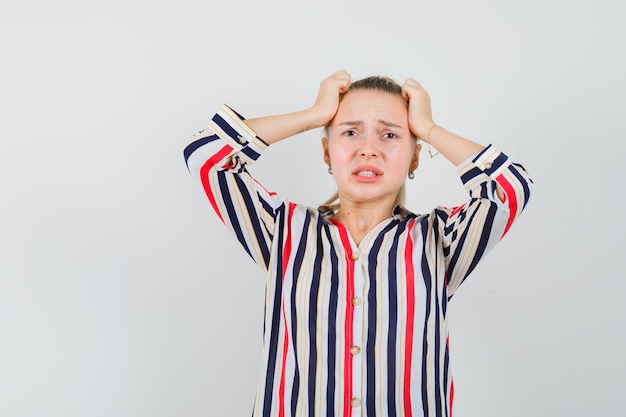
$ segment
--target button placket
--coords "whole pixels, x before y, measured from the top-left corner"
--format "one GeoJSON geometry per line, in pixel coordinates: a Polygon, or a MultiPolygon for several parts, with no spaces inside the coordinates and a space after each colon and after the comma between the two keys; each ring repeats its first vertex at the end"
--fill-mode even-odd
{"type": "Polygon", "coordinates": [[[354,295],[351,301],[354,313],[353,318],[353,343],[349,350],[351,355],[353,365],[352,390],[352,397],[350,404],[353,409],[353,416],[360,416],[362,412],[361,404],[363,381],[363,357],[362,353],[363,343],[363,334],[364,318],[363,297],[365,290],[365,282],[366,268],[363,267],[363,261],[365,258],[360,250],[355,250],[350,257],[354,264],[354,295]]]}

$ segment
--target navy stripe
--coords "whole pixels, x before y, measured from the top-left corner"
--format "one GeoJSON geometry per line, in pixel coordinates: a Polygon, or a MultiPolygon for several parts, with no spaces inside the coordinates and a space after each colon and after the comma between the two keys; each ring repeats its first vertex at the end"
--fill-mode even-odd
{"type": "Polygon", "coordinates": [[[396,348],[398,325],[398,307],[397,303],[398,289],[396,264],[397,264],[399,238],[406,230],[408,219],[405,219],[398,227],[395,234],[393,243],[390,249],[388,258],[389,266],[388,276],[389,294],[389,324],[387,345],[388,349],[387,366],[388,370],[387,377],[387,410],[389,417],[396,417],[396,376],[396,348]]]}
{"type": "MultiPolygon", "coordinates": [[[[262,210],[272,217],[273,218],[275,218],[275,211],[273,207],[265,200],[261,194],[262,193],[257,192],[258,201],[260,202],[262,210]]],[[[273,240],[274,230],[269,228],[265,221],[263,221],[263,225],[269,236],[270,240],[273,240]]]]}
{"type": "MultiPolygon", "coordinates": [[[[522,167],[519,165],[513,164],[510,169],[511,172],[518,181],[522,186],[523,190],[523,197],[524,195],[523,203],[521,208],[524,209],[529,201],[530,193],[530,189],[527,183],[524,178],[518,169],[522,167]]],[[[511,213],[511,215],[516,215],[516,213],[511,213]]]]}
{"type": "Polygon", "coordinates": [[[191,154],[201,147],[211,142],[219,139],[218,135],[213,135],[204,137],[194,141],[185,147],[184,151],[183,151],[185,162],[189,170],[188,161],[191,154]]]}
{"type": "Polygon", "coordinates": [[[500,153],[491,163],[492,164],[488,167],[490,168],[485,168],[485,172],[489,175],[491,176],[493,174],[501,168],[503,164],[505,164],[508,158],[505,154],[500,153]]]}
{"type": "MultiPolygon", "coordinates": [[[[306,251],[309,228],[311,220],[311,216],[308,210],[305,215],[304,222],[302,226],[301,225],[302,232],[296,253],[293,265],[293,274],[294,279],[298,279],[302,265],[304,257],[306,251]]],[[[295,306],[297,304],[291,304],[295,306]]]]}
{"type": "Polygon", "coordinates": [[[377,281],[374,274],[372,276],[372,271],[376,272],[377,258],[377,251],[372,248],[368,262],[368,272],[371,277],[369,291],[367,296],[368,318],[366,347],[365,351],[367,367],[366,378],[366,387],[367,385],[366,399],[367,415],[376,415],[375,407],[376,393],[376,371],[375,350],[376,327],[375,325],[377,314],[378,305],[376,295],[376,291],[377,281]],[[372,320],[374,324],[372,327],[372,320]]]}
{"type": "Polygon", "coordinates": [[[274,210],[272,207],[265,199],[261,198],[261,197],[260,193],[257,192],[258,197],[259,195],[259,200],[261,203],[261,205],[265,212],[269,214],[270,216],[274,217],[274,210]]]}
{"type": "MultiPolygon", "coordinates": [[[[447,269],[447,277],[449,278],[454,275],[457,263],[463,254],[461,250],[456,250],[453,254],[449,261],[447,269]]],[[[480,200],[473,200],[468,206],[466,210],[471,210],[471,216],[467,223],[471,224],[477,212],[480,205],[480,200]]],[[[463,231],[458,239],[456,244],[457,248],[462,248],[467,238],[469,229],[466,227],[463,231]]],[[[455,228],[458,228],[462,222],[459,217],[455,222],[455,228]]]]}
{"type": "Polygon", "coordinates": [[[375,413],[376,389],[376,368],[375,363],[376,323],[378,304],[376,296],[376,291],[378,283],[376,277],[376,273],[378,262],[377,260],[383,240],[388,231],[395,227],[398,221],[394,220],[382,230],[374,241],[369,252],[368,261],[368,271],[370,279],[369,290],[367,297],[368,315],[368,329],[365,353],[367,366],[366,379],[367,392],[366,393],[366,405],[368,413],[375,413]]]}
{"type": "Polygon", "coordinates": [[[468,171],[461,175],[461,181],[465,184],[470,181],[474,178],[482,174],[484,172],[477,167],[475,166],[471,168],[468,171]]]}
{"type": "MultiPolygon", "coordinates": [[[[273,396],[273,389],[276,367],[278,339],[280,330],[282,295],[282,267],[273,280],[274,284],[274,298],[272,308],[272,317],[270,333],[269,350],[269,354],[264,384],[265,384],[263,412],[263,417],[270,417],[271,411],[271,407],[273,396]]],[[[284,228],[279,228],[278,242],[281,248],[284,241],[284,228]]],[[[284,221],[285,205],[278,210],[277,221],[284,221]]],[[[277,257],[278,265],[282,265],[282,251],[278,251],[277,257]]]]}
{"type": "Polygon", "coordinates": [[[488,207],[488,212],[486,216],[486,220],[483,226],[483,230],[480,236],[479,242],[473,258],[467,272],[466,277],[475,269],[479,262],[483,257],[486,251],[487,246],[491,235],[493,224],[496,215],[497,209],[496,204],[492,203],[488,207]]]}
{"type": "MultiPolygon", "coordinates": [[[[441,304],[442,302],[442,313],[443,317],[446,317],[447,313],[447,307],[449,298],[446,296],[442,298],[441,304]]],[[[447,286],[443,289],[446,291],[447,294],[447,288],[449,280],[446,271],[446,275],[444,277],[444,285],[447,286]]]]}
{"type": "MultiPolygon", "coordinates": [[[[238,218],[236,214],[237,211],[234,206],[230,194],[222,191],[228,189],[228,181],[233,179],[231,175],[227,176],[226,171],[217,171],[218,182],[220,191],[223,197],[223,202],[234,233],[246,252],[247,252],[249,256],[253,257],[251,252],[246,242],[245,237],[240,226],[238,218]]],[[[237,181],[239,179],[235,177],[237,181]]]]}
{"type": "MultiPolygon", "coordinates": [[[[428,341],[428,322],[430,317],[431,293],[432,278],[430,269],[428,265],[426,251],[423,250],[421,264],[422,275],[424,282],[426,292],[424,325],[423,329],[422,346],[422,362],[421,366],[422,378],[422,388],[421,386],[423,415],[428,417],[429,411],[428,384],[428,369],[427,358],[429,346],[428,341]]],[[[438,236],[437,221],[435,218],[432,230],[428,226],[428,218],[421,221],[422,229],[422,244],[425,249],[427,246],[428,234],[429,228],[435,235],[434,241],[438,241],[438,236]]],[[[435,246],[433,249],[438,250],[435,246]]]]}
{"type": "Polygon", "coordinates": [[[322,233],[323,220],[321,216],[318,216],[316,225],[317,247],[316,255],[313,265],[313,273],[309,297],[309,344],[310,348],[308,378],[308,394],[309,402],[308,404],[309,416],[315,416],[316,381],[317,359],[317,308],[320,285],[320,279],[323,255],[324,255],[323,242],[319,237],[322,233]]]}
{"type": "Polygon", "coordinates": [[[256,161],[260,156],[260,154],[248,146],[245,147],[240,151],[245,154],[249,158],[256,161]]]}
{"type": "Polygon", "coordinates": [[[488,199],[491,194],[492,196],[492,192],[495,191],[496,183],[497,182],[493,181],[489,183],[482,183],[480,186],[480,198],[484,199],[488,199]]]}
{"type": "Polygon", "coordinates": [[[490,145],[486,147],[477,154],[475,156],[472,160],[473,163],[476,163],[492,146],[490,145]]]}
{"type": "Polygon", "coordinates": [[[432,342],[435,362],[434,371],[434,388],[436,417],[442,417],[441,379],[440,381],[441,373],[440,365],[441,343],[441,327],[440,296],[445,289],[440,287],[442,284],[440,280],[435,279],[434,282],[435,289],[434,293],[435,301],[435,334],[433,344],[432,342]]]}
{"type": "MultiPolygon", "coordinates": [[[[447,371],[449,368],[449,347],[446,342],[444,357],[444,363],[443,367],[444,371],[442,378],[443,378],[444,398],[449,398],[449,388],[448,390],[449,384],[448,378],[449,376],[447,371]]],[[[449,417],[449,412],[448,407],[445,407],[445,417],[449,417]]],[[[444,296],[444,302],[446,302],[446,298],[444,296]]],[[[445,318],[445,311],[444,316],[445,318]]]]}
{"type": "Polygon", "coordinates": [[[328,338],[327,342],[328,350],[327,374],[328,376],[326,397],[327,413],[327,417],[335,417],[335,412],[334,406],[336,391],[335,371],[336,365],[336,345],[337,333],[336,324],[338,305],[338,290],[339,284],[338,257],[336,252],[332,243],[332,239],[328,225],[325,225],[325,230],[328,240],[331,244],[332,249],[330,253],[331,269],[331,282],[328,321],[328,338]]]}
{"type": "MultiPolygon", "coordinates": [[[[269,269],[270,249],[263,233],[261,223],[258,217],[252,214],[249,218],[253,228],[255,237],[263,258],[264,266],[269,269]]],[[[256,212],[254,203],[248,189],[240,176],[235,176],[235,181],[242,197],[248,213],[254,213],[256,212]]]]}
{"type": "Polygon", "coordinates": [[[231,125],[218,114],[215,114],[212,120],[215,124],[219,126],[233,141],[239,142],[239,139],[241,136],[231,125]]]}
{"type": "Polygon", "coordinates": [[[243,121],[244,121],[247,119],[244,117],[239,113],[230,107],[231,106],[225,105],[225,107],[226,107],[236,115],[237,115],[237,117],[243,121]]]}
{"type": "MultiPolygon", "coordinates": [[[[310,214],[307,210],[302,228],[302,232],[294,260],[292,278],[291,305],[291,336],[294,352],[297,350],[296,341],[298,340],[297,315],[296,316],[297,308],[295,307],[297,304],[296,296],[298,285],[300,272],[306,250],[309,227],[311,218],[310,214]]],[[[300,371],[298,362],[296,359],[294,377],[292,388],[291,407],[292,416],[296,414],[296,409],[300,386],[300,371]]]]}

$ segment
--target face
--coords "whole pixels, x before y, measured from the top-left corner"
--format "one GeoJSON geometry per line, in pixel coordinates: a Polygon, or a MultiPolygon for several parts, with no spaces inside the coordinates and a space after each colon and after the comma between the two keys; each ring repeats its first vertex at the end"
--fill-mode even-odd
{"type": "Polygon", "coordinates": [[[400,96],[381,91],[367,90],[355,90],[347,93],[342,99],[335,117],[328,127],[328,138],[323,141],[325,162],[332,168],[341,201],[350,201],[357,204],[364,203],[383,203],[392,205],[409,172],[417,168],[420,145],[417,146],[408,126],[408,109],[406,101],[400,96]]]}

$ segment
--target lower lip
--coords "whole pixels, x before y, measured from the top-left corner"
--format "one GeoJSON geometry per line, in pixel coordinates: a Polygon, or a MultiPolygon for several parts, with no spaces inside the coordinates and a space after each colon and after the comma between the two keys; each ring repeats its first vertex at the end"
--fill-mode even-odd
{"type": "Polygon", "coordinates": [[[361,176],[354,174],[353,175],[354,179],[358,182],[363,183],[371,183],[375,182],[379,180],[381,176],[380,175],[370,176],[361,176]]]}

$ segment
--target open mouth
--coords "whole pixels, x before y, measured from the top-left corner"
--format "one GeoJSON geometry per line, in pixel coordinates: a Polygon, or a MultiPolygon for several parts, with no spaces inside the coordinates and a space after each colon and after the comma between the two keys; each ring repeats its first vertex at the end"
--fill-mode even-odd
{"type": "Polygon", "coordinates": [[[378,175],[376,172],[366,170],[356,171],[356,175],[362,177],[374,177],[378,175]]]}

